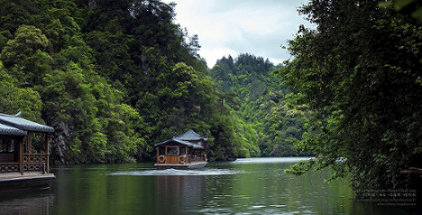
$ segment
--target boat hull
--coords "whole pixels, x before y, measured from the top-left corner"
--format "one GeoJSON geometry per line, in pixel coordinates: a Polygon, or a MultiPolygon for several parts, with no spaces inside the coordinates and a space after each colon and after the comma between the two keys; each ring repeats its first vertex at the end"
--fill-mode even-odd
{"type": "Polygon", "coordinates": [[[155,167],[158,169],[193,169],[202,168],[206,166],[207,162],[205,161],[201,162],[196,162],[181,164],[171,164],[155,163],[154,167],[155,167]]]}

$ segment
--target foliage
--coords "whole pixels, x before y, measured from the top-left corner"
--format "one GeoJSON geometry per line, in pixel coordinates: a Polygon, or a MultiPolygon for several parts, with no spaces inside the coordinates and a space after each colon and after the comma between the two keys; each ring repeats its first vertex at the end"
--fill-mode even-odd
{"type": "Polygon", "coordinates": [[[417,0],[389,0],[385,2],[381,2],[378,4],[382,7],[392,7],[397,11],[398,11],[403,14],[409,15],[414,18],[422,22],[422,8],[419,1],[417,0]]]}
{"type": "Polygon", "coordinates": [[[285,83],[295,94],[296,105],[306,104],[312,112],[309,128],[302,136],[301,146],[323,156],[308,165],[300,164],[292,169],[297,173],[313,167],[319,169],[331,166],[336,172],[335,177],[351,176],[354,188],[392,188],[413,186],[399,174],[401,170],[419,166],[421,162],[422,101],[420,96],[422,92],[420,73],[421,63],[422,27],[409,17],[397,13],[389,7],[379,7],[378,1],[356,1],[352,0],[328,1],[313,1],[299,10],[318,26],[316,30],[307,29],[301,26],[295,39],[290,42],[290,50],[295,59],[287,62],[287,69],[279,71],[285,83]]]}
{"type": "Polygon", "coordinates": [[[191,128],[210,138],[210,158],[214,160],[232,159],[237,157],[239,146],[235,140],[232,118],[226,107],[219,107],[218,98],[204,62],[197,53],[199,47],[198,36],[189,36],[187,32],[174,23],[174,4],[168,5],[157,0],[93,1],[89,5],[89,1],[48,0],[28,0],[16,1],[0,0],[0,47],[1,51],[0,84],[1,89],[0,111],[13,114],[19,110],[23,110],[23,116],[36,121],[47,123],[55,128],[52,143],[51,158],[52,162],[71,163],[92,163],[121,162],[153,159],[153,144],[181,133],[191,128]]]}
{"type": "Polygon", "coordinates": [[[18,87],[18,80],[11,75],[10,76],[0,60],[0,113],[16,114],[20,109],[23,112],[22,116],[28,119],[40,122],[42,122],[40,112],[42,108],[42,102],[39,93],[31,88],[24,88],[18,87]]]}
{"type": "MultiPolygon", "coordinates": [[[[234,60],[231,56],[221,58],[211,70],[211,75],[219,87],[222,92],[221,98],[223,103],[231,107],[231,111],[234,116],[235,122],[235,129],[242,146],[240,155],[243,157],[270,156],[289,156],[310,155],[310,152],[303,151],[295,146],[296,142],[301,139],[304,123],[307,118],[305,112],[295,110],[288,106],[289,100],[284,96],[290,92],[282,85],[280,77],[271,73],[276,67],[268,60],[248,54],[241,54],[234,60]]],[[[278,69],[284,69],[281,65],[278,69]]]]}

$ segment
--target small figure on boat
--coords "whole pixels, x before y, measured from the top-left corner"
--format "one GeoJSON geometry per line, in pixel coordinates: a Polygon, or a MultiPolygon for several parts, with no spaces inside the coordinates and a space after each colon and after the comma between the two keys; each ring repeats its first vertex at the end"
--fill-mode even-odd
{"type": "Polygon", "coordinates": [[[180,169],[196,168],[200,168],[204,167],[207,163],[207,159],[206,155],[207,145],[208,138],[197,134],[194,130],[190,130],[185,133],[179,136],[172,138],[160,143],[155,144],[157,156],[157,160],[154,166],[161,169],[173,168],[180,169]]]}

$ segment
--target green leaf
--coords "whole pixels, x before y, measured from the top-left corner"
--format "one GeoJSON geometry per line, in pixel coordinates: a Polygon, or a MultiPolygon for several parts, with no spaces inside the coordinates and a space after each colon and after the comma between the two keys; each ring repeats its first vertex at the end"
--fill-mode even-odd
{"type": "Polygon", "coordinates": [[[393,3],[395,10],[399,11],[413,2],[415,0],[393,0],[393,3]]]}
{"type": "Polygon", "coordinates": [[[422,8],[420,8],[418,9],[412,13],[412,17],[422,22],[422,8]]]}
{"type": "Polygon", "coordinates": [[[384,8],[391,7],[392,6],[392,2],[391,1],[387,1],[385,2],[380,2],[379,5],[380,8],[384,8]]]}

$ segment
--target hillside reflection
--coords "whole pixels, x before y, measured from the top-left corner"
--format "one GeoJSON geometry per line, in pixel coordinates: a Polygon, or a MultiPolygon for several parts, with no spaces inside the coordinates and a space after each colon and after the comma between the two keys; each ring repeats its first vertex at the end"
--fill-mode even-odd
{"type": "Polygon", "coordinates": [[[19,193],[21,194],[13,193],[0,193],[0,214],[15,215],[49,215],[49,208],[55,197],[51,194],[39,194],[35,194],[19,193]]]}
{"type": "Polygon", "coordinates": [[[198,202],[200,202],[207,194],[207,181],[206,176],[160,176],[156,178],[156,189],[157,191],[156,196],[159,208],[156,208],[158,211],[163,212],[163,205],[168,209],[164,213],[172,214],[171,213],[176,207],[180,211],[188,211],[192,209],[197,207],[198,202]]]}

